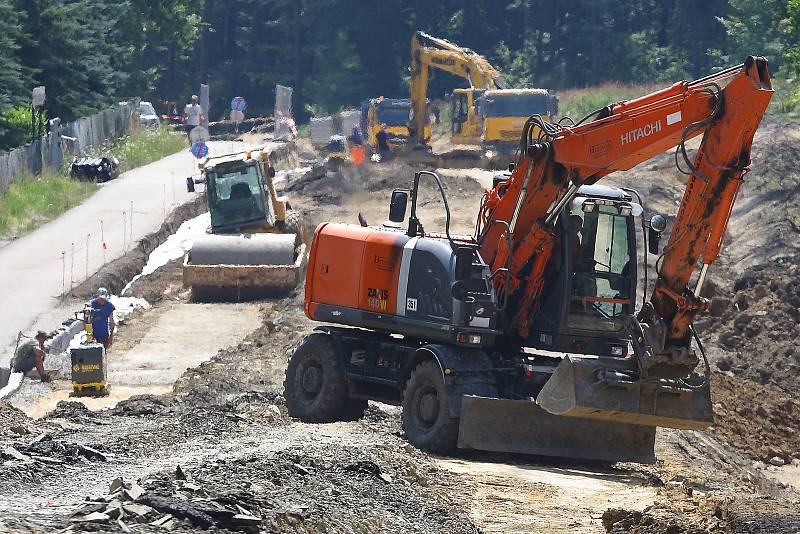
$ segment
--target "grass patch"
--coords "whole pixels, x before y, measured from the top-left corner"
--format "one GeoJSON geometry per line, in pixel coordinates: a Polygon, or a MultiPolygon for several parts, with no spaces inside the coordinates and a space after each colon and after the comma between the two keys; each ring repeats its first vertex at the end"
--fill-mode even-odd
{"type": "MultiPolygon", "coordinates": [[[[96,184],[89,182],[81,182],[57,172],[47,172],[37,177],[25,177],[12,184],[6,192],[0,196],[0,238],[18,236],[31,231],[81,203],[99,188],[96,184]]],[[[164,126],[153,132],[135,131],[130,135],[89,151],[93,155],[104,155],[111,154],[119,159],[121,173],[150,163],[185,149],[188,145],[187,136],[173,133],[164,126]]]]}
{"type": "Polygon", "coordinates": [[[151,132],[136,130],[130,135],[105,144],[88,152],[96,156],[110,154],[116,157],[120,162],[120,173],[143,166],[180,151],[188,147],[187,137],[182,134],[174,133],[166,127],[162,126],[156,131],[151,132]]]}
{"type": "Polygon", "coordinates": [[[609,82],[601,85],[587,88],[569,89],[555,92],[559,99],[559,117],[567,116],[573,118],[576,122],[590,113],[609,104],[640,97],[668,86],[670,84],[644,84],[634,85],[609,82]]]}
{"type": "Polygon", "coordinates": [[[47,222],[80,203],[96,191],[98,187],[96,183],[76,181],[57,173],[48,172],[38,177],[26,177],[11,184],[7,192],[0,197],[0,237],[16,236],[30,231],[47,222]]]}

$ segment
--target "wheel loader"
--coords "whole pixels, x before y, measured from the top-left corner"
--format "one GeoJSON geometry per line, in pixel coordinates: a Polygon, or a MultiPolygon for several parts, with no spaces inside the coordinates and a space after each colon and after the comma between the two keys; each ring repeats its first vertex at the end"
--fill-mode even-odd
{"type": "Polygon", "coordinates": [[[306,280],[304,310],[311,320],[327,323],[305,338],[289,360],[284,386],[289,415],[311,423],[359,418],[369,399],[400,405],[406,439],[418,447],[442,454],[462,448],[610,461],[653,462],[656,426],[699,430],[713,424],[709,366],[692,322],[710,303],[700,295],[709,267],[718,255],[739,186],[749,167],[752,139],[773,94],[765,58],[749,56],[744,63],[694,81],[684,81],[637,99],[610,104],[567,126],[533,115],[522,128],[517,160],[484,192],[473,236],[451,235],[448,200],[437,174],[426,171],[416,173],[410,189],[393,191],[386,225],[326,223],[317,227],[312,241],[306,280]],[[659,214],[643,217],[646,207],[636,190],[596,185],[606,174],[630,169],[674,146],[677,165],[689,178],[665,247],[660,244],[669,221],[659,214]],[[430,232],[417,215],[420,179],[433,180],[439,188],[446,221],[444,232],[430,232]],[[704,135],[694,158],[689,157],[684,143],[700,134],[704,135]],[[655,272],[648,272],[648,253],[655,257],[655,272]]]}
{"type": "Polygon", "coordinates": [[[305,227],[299,214],[292,210],[287,198],[277,196],[273,181],[276,172],[269,162],[269,154],[265,149],[210,157],[201,164],[201,178],[187,177],[187,190],[193,193],[196,184],[204,184],[211,222],[207,235],[194,241],[191,249],[184,258],[183,271],[183,285],[192,288],[193,299],[203,300],[216,295],[228,297],[232,292],[238,300],[243,296],[286,291],[294,289],[303,277],[307,257],[305,227]]]}

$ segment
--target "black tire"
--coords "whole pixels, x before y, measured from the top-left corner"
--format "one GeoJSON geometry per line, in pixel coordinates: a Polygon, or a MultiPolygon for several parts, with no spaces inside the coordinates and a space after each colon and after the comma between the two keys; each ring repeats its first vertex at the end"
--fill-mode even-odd
{"type": "Polygon", "coordinates": [[[349,399],[345,370],[345,363],[334,340],[326,334],[315,333],[306,337],[289,360],[284,383],[284,396],[286,400],[289,415],[298,418],[303,422],[318,423],[325,423],[344,420],[348,414],[349,399]]]}
{"type": "Polygon", "coordinates": [[[356,421],[362,418],[369,402],[365,399],[359,399],[349,398],[344,410],[342,420],[345,421],[356,421]]]}
{"type": "Polygon", "coordinates": [[[432,452],[444,454],[453,451],[457,445],[459,419],[451,417],[449,413],[448,397],[441,369],[437,362],[429,360],[421,362],[412,372],[403,391],[402,408],[402,422],[407,439],[418,448],[432,452]]]}

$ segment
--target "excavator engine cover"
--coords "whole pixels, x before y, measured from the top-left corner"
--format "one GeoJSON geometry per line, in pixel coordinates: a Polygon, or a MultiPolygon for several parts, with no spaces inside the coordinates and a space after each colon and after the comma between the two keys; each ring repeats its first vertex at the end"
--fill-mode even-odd
{"type": "Polygon", "coordinates": [[[465,395],[462,399],[458,447],[488,451],[530,454],[613,462],[655,463],[654,449],[655,427],[615,422],[563,417],[551,414],[539,407],[535,402],[526,400],[510,400],[465,395]]]}
{"type": "Polygon", "coordinates": [[[678,381],[641,380],[627,368],[631,365],[628,361],[602,358],[567,356],[560,363],[551,377],[537,396],[537,404],[552,414],[568,417],[628,423],[636,425],[655,426],[693,430],[702,430],[713,424],[713,412],[708,381],[698,386],[678,381]]]}

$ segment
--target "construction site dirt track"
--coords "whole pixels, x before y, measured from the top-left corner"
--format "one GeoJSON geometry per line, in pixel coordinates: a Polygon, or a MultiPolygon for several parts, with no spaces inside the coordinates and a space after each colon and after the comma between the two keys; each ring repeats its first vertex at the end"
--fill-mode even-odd
{"type": "MultiPolygon", "coordinates": [[[[303,287],[288,296],[246,304],[261,317],[260,325],[244,338],[181,374],[168,394],[131,397],[106,410],[93,412],[75,402],[62,402],[47,416],[34,421],[12,406],[0,404],[0,503],[0,530],[31,532],[59,529],[148,532],[160,530],[153,521],[179,532],[206,528],[222,531],[360,532],[604,532],[667,533],[700,532],[792,532],[800,529],[797,494],[791,487],[773,480],[764,465],[776,456],[789,465],[799,454],[798,369],[791,365],[797,353],[787,352],[798,322],[790,309],[796,275],[787,260],[764,259],[761,270],[736,271],[746,247],[735,234],[713,279],[714,299],[724,299],[701,327],[714,370],[712,385],[717,418],[715,426],[704,432],[658,431],[656,465],[606,465],[468,452],[453,458],[433,457],[414,448],[403,437],[399,408],[372,402],[361,421],[318,425],[302,424],[288,417],[281,387],[289,354],[315,326],[303,316],[303,287]],[[750,310],[747,324],[738,316],[750,310]]],[[[311,174],[287,188],[294,208],[302,211],[310,229],[322,221],[354,222],[361,211],[372,225],[385,220],[391,188],[408,186],[415,169],[398,160],[334,176],[311,174]]],[[[169,312],[169,305],[191,306],[188,292],[182,288],[178,260],[133,283],[129,294],[147,298],[155,307],[128,317],[111,354],[137,346],[155,314],[169,312]]],[[[482,189],[467,169],[444,175],[455,232],[471,233],[482,189]]],[[[677,208],[673,194],[682,188],[664,156],[644,171],[655,209],[673,215],[677,208]]],[[[788,128],[767,125],[766,133],[757,136],[750,185],[743,192],[743,202],[776,201],[763,187],[756,156],[791,138],[788,128]]],[[[422,187],[419,215],[429,230],[443,228],[446,217],[433,183],[422,187]]],[[[118,266],[120,283],[140,270],[144,252],[137,252],[128,259],[140,267],[118,266]]],[[[782,256],[798,236],[787,232],[782,256]]],[[[198,329],[225,329],[225,324],[201,324],[198,329]]],[[[742,224],[750,224],[747,213],[741,213],[742,224]]]]}

